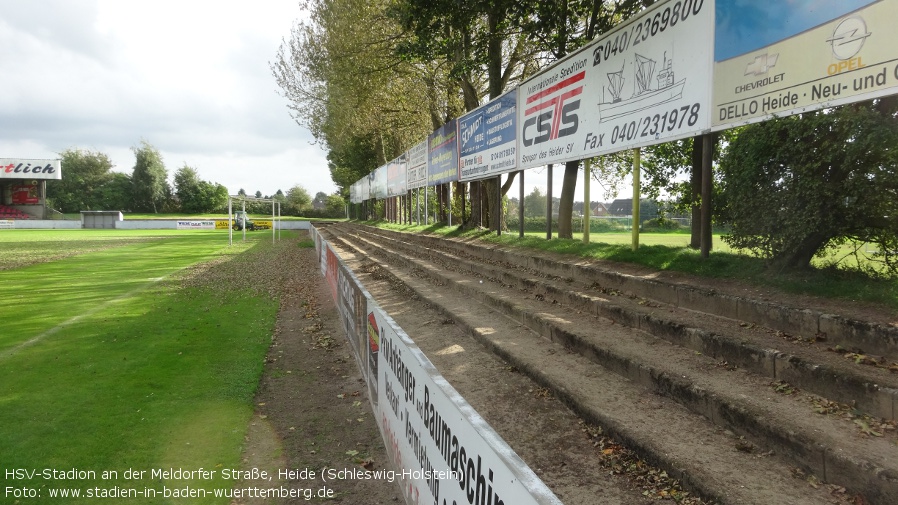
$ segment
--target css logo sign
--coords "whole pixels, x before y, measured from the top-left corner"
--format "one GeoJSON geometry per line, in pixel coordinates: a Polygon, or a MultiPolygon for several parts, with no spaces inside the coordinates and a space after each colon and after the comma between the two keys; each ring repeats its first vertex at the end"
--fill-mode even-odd
{"type": "Polygon", "coordinates": [[[585,77],[585,71],[581,71],[560,82],[533,94],[526,99],[525,119],[523,124],[522,137],[524,146],[529,146],[573,134],[578,130],[578,116],[576,112],[580,106],[580,99],[572,100],[582,93],[583,87],[580,83],[585,77]]]}

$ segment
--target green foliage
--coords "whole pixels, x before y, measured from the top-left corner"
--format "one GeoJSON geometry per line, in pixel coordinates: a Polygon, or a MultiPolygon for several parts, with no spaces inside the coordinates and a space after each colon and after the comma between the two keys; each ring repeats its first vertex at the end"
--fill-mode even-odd
{"type": "Polygon", "coordinates": [[[131,178],[132,184],[133,210],[144,212],[157,212],[163,209],[163,205],[171,192],[167,179],[167,171],[164,165],[161,155],[158,150],[143,139],[139,147],[132,147],[135,157],[135,164],[131,178]]]}
{"type": "Polygon", "coordinates": [[[118,172],[111,172],[109,178],[99,189],[99,202],[98,206],[104,210],[117,210],[125,212],[132,210],[132,204],[131,189],[133,184],[130,175],[118,172]]]}
{"type": "Polygon", "coordinates": [[[524,213],[525,217],[535,217],[542,216],[544,223],[547,209],[547,196],[541,193],[540,189],[538,187],[534,187],[530,194],[525,196],[524,201],[524,213]]]}
{"type": "Polygon", "coordinates": [[[328,152],[328,166],[335,184],[344,190],[375,168],[398,155],[432,130],[429,102],[434,95],[426,80],[435,78],[425,65],[417,66],[398,57],[393,49],[402,36],[400,28],[383,13],[390,1],[342,0],[314,0],[304,4],[308,16],[293,27],[290,37],[281,45],[271,70],[288,103],[288,108],[296,122],[307,127],[328,152]]]}
{"type": "Polygon", "coordinates": [[[894,125],[898,103],[895,99],[884,99],[875,103],[869,102],[769,121],[746,127],[733,141],[721,165],[724,177],[722,190],[724,207],[719,210],[720,215],[732,228],[732,233],[723,239],[734,247],[748,249],[783,268],[806,268],[813,257],[849,240],[879,244],[879,251],[887,251],[878,257],[894,275],[898,272],[894,252],[898,243],[898,153],[898,128],[894,125]]]}
{"type": "Polygon", "coordinates": [[[683,227],[678,222],[662,217],[655,218],[643,221],[641,225],[641,230],[649,232],[654,231],[656,232],[661,231],[680,231],[683,227]]]}
{"type": "Polygon", "coordinates": [[[180,205],[180,210],[187,213],[205,213],[222,209],[227,205],[228,191],[223,185],[200,180],[195,169],[186,165],[176,171],[174,179],[176,196],[180,205]]]}
{"type": "Polygon", "coordinates": [[[110,172],[114,165],[106,154],[77,148],[71,148],[60,153],[63,176],[61,180],[50,180],[47,184],[47,196],[56,210],[69,213],[85,210],[127,210],[128,206],[124,204],[128,199],[127,192],[121,194],[123,178],[127,178],[127,175],[110,172]],[[111,205],[106,201],[107,196],[114,196],[114,203],[122,205],[111,205]]]}
{"type": "MultiPolygon", "coordinates": [[[[621,232],[630,230],[630,220],[627,218],[614,218],[610,219],[590,219],[590,233],[621,232]]],[[[546,232],[546,220],[545,215],[533,217],[525,217],[524,222],[524,232],[546,232]]],[[[509,214],[506,218],[507,229],[512,232],[519,230],[519,219],[517,214],[509,214]]],[[[572,223],[574,230],[583,231],[583,218],[573,218],[572,223]]],[[[557,219],[553,219],[553,230],[557,230],[558,224],[557,219]]]]}
{"type": "Polygon", "coordinates": [[[335,194],[327,197],[325,203],[325,210],[334,217],[345,217],[345,208],[346,202],[339,194],[335,194]]]}
{"type": "Polygon", "coordinates": [[[298,216],[303,214],[303,212],[309,209],[312,200],[307,190],[302,186],[297,184],[288,190],[285,203],[282,208],[282,213],[286,215],[294,215],[298,216]]]}

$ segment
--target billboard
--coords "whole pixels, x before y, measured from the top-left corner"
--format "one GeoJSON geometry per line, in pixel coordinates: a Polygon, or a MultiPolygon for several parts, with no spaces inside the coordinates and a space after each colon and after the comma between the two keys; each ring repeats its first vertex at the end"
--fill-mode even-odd
{"type": "Polygon", "coordinates": [[[0,178],[9,179],[28,179],[61,180],[61,160],[57,159],[26,159],[0,158],[0,178]]]}
{"type": "Polygon", "coordinates": [[[516,117],[517,91],[513,90],[461,117],[458,121],[459,143],[459,181],[466,181],[486,178],[517,170],[516,139],[516,117]]]}
{"type": "Polygon", "coordinates": [[[382,165],[368,175],[368,177],[370,188],[370,197],[380,200],[387,197],[387,165],[382,165]]]}
{"type": "Polygon", "coordinates": [[[566,161],[577,160],[630,148],[662,143],[698,134],[709,129],[711,120],[710,104],[713,10],[713,0],[669,0],[657,3],[520,86],[518,99],[517,130],[519,149],[518,168],[527,168],[566,161]]]}
{"type": "Polygon", "coordinates": [[[407,161],[406,154],[404,153],[390,162],[386,165],[387,177],[387,197],[393,197],[403,195],[407,192],[407,161]]]}
{"type": "Polygon", "coordinates": [[[898,39],[892,26],[898,17],[898,0],[804,0],[792,2],[744,2],[737,0],[717,0],[715,22],[713,129],[720,130],[784,115],[850,103],[895,93],[898,86],[898,39]]]}
{"type": "Polygon", "coordinates": [[[431,503],[552,504],[561,503],[514,452],[448,383],[407,335],[375,303],[368,301],[370,326],[379,332],[378,385],[379,425],[394,468],[403,469],[403,489],[407,503],[431,503]]]}
{"type": "Polygon", "coordinates": [[[423,187],[427,185],[427,148],[428,144],[426,139],[412,147],[407,153],[408,162],[407,169],[408,169],[407,182],[408,189],[415,189],[423,187]]]}
{"type": "Polygon", "coordinates": [[[457,125],[457,121],[452,120],[433,132],[428,138],[428,151],[427,166],[428,172],[427,185],[431,186],[453,181],[458,179],[457,125]]]}

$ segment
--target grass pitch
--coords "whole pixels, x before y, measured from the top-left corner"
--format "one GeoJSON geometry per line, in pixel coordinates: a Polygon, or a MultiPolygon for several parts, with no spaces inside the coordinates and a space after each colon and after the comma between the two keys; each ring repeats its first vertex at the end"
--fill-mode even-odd
{"type": "MultiPolygon", "coordinates": [[[[274,291],[265,288],[273,269],[257,267],[270,261],[291,239],[275,245],[264,239],[229,247],[222,232],[92,231],[0,232],[0,295],[5,302],[0,318],[0,469],[38,471],[40,475],[18,474],[4,485],[38,494],[21,503],[94,503],[88,494],[142,491],[127,503],[228,503],[228,499],[197,495],[187,500],[164,499],[163,492],[189,487],[210,491],[235,485],[224,470],[239,469],[241,449],[264,357],[270,342],[278,304],[274,291]],[[183,479],[159,471],[200,469],[214,470],[210,478],[183,479]],[[53,498],[50,494],[59,489],[76,490],[81,498],[53,498]],[[140,479],[126,479],[127,470],[142,472],[140,479]],[[43,259],[22,266],[21,256],[43,259]],[[71,479],[62,477],[70,470],[82,471],[71,479]]],[[[16,502],[8,487],[0,495],[0,502],[16,502]]]]}

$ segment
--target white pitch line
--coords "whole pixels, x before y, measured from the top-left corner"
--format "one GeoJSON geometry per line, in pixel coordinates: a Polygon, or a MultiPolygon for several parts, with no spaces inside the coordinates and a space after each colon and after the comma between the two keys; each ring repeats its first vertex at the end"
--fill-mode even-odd
{"type": "Polygon", "coordinates": [[[187,267],[182,267],[162,277],[153,278],[147,283],[115,298],[107,301],[79,315],[73,317],[42,333],[5,351],[0,352],[0,360],[8,358],[14,355],[23,349],[33,345],[50,336],[70,326],[83,318],[90,316],[111,305],[133,296],[150,286],[187,267]]]}

